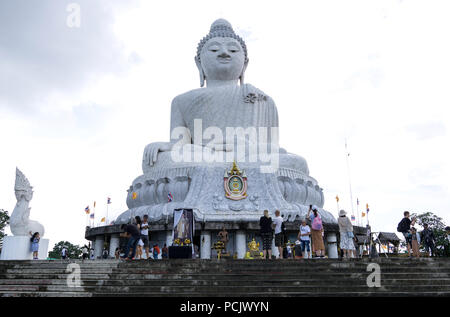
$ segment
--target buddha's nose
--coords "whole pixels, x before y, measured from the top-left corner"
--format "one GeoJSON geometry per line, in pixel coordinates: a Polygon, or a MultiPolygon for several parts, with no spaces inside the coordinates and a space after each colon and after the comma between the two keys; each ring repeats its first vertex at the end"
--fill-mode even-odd
{"type": "Polygon", "coordinates": [[[229,58],[232,57],[225,52],[223,52],[219,55],[217,56],[220,58],[229,58]]]}

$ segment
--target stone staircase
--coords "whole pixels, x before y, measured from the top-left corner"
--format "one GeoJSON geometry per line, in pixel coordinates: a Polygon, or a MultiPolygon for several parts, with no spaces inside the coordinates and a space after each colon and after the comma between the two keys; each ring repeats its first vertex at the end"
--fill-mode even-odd
{"type": "Polygon", "coordinates": [[[189,260],[167,260],[151,261],[143,260],[127,262],[117,260],[25,261],[0,261],[0,296],[175,296],[191,297],[198,296],[252,297],[269,296],[367,296],[450,296],[450,259],[430,259],[380,258],[375,260],[363,259],[340,260],[332,259],[290,260],[189,260]],[[367,287],[367,278],[373,271],[367,271],[368,263],[376,263],[380,265],[381,272],[380,287],[367,287]],[[79,266],[81,282],[79,287],[68,287],[67,280],[74,281],[71,277],[72,269],[67,270],[69,264],[79,266]]]}

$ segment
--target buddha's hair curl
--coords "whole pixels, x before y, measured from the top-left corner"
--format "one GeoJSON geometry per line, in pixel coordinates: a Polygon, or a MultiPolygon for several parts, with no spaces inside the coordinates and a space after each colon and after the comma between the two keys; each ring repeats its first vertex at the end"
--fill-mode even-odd
{"type": "Polygon", "coordinates": [[[240,44],[244,52],[245,57],[245,61],[248,61],[247,52],[247,48],[245,43],[243,39],[235,33],[230,23],[223,19],[217,19],[211,26],[210,31],[199,43],[197,47],[197,53],[196,58],[199,63],[200,61],[200,56],[202,49],[206,42],[212,38],[216,37],[231,38],[236,39],[240,44]]]}

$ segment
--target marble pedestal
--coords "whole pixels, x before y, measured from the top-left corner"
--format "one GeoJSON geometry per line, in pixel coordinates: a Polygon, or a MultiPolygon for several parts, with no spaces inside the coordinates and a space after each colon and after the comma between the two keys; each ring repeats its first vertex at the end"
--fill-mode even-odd
{"type": "MultiPolygon", "coordinates": [[[[26,236],[5,236],[3,239],[3,245],[0,260],[33,260],[32,252],[30,250],[31,244],[30,237],[26,236]]],[[[47,259],[48,251],[49,239],[40,239],[39,246],[38,257],[41,261],[47,259]]]]}
{"type": "Polygon", "coordinates": [[[328,233],[327,236],[328,257],[329,258],[338,258],[337,245],[337,238],[335,233],[328,233]]]}
{"type": "Polygon", "coordinates": [[[201,246],[200,251],[201,259],[210,259],[211,257],[211,232],[209,231],[203,231],[202,230],[200,240],[201,238],[201,246]]]}

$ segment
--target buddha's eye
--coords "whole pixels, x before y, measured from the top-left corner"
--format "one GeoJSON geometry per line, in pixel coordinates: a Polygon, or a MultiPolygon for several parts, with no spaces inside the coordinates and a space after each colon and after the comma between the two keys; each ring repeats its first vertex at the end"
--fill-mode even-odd
{"type": "Polygon", "coordinates": [[[215,45],[211,46],[210,45],[209,49],[211,52],[215,52],[219,51],[219,47],[215,45]]]}
{"type": "Polygon", "coordinates": [[[239,48],[233,45],[231,46],[229,46],[228,49],[231,53],[234,53],[239,52],[239,48]]]}

